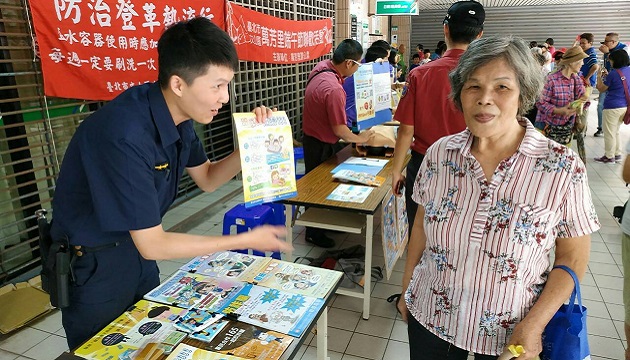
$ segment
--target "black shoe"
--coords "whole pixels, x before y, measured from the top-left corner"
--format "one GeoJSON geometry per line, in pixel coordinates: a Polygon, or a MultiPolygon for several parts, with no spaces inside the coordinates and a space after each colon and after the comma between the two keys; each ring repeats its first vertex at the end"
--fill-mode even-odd
{"type": "Polygon", "coordinates": [[[594,134],[593,136],[595,137],[599,137],[603,135],[603,133],[602,129],[598,129],[594,134]]]}
{"type": "Polygon", "coordinates": [[[325,248],[331,248],[335,246],[335,241],[332,239],[322,234],[316,237],[306,237],[306,241],[320,247],[325,248]]]}

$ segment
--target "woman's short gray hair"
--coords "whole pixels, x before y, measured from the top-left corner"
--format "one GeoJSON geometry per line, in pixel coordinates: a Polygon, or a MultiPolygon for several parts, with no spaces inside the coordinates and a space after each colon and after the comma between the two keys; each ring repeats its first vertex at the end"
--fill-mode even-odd
{"type": "Polygon", "coordinates": [[[520,38],[509,36],[490,36],[473,41],[460,59],[458,65],[449,75],[451,86],[451,97],[458,109],[462,110],[461,95],[464,84],[475,70],[491,61],[501,58],[514,70],[520,89],[518,115],[522,115],[533,107],[542,89],[544,82],[540,67],[534,58],[528,45],[520,38]]]}

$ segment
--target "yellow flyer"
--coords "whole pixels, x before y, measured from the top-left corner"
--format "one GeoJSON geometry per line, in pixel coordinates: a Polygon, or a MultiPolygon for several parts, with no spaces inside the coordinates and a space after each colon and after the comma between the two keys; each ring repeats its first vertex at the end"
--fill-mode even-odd
{"type": "Polygon", "coordinates": [[[109,324],[97,334],[83,344],[74,353],[85,359],[99,360],[104,359],[123,359],[132,358],[137,351],[156,339],[166,339],[170,333],[175,332],[173,323],[185,309],[144,300],[141,300],[109,324]]]}
{"type": "Polygon", "coordinates": [[[271,118],[267,119],[264,123],[256,123],[254,113],[233,113],[234,117],[240,153],[242,171],[245,207],[250,207],[265,203],[293,197],[297,194],[294,159],[292,130],[288,117],[284,111],[276,111],[271,118]]]}

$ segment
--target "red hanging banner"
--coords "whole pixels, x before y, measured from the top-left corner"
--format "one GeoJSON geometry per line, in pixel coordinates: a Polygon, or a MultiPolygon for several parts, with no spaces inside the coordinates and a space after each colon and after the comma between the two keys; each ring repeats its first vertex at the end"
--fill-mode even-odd
{"type": "Polygon", "coordinates": [[[226,8],[226,22],[227,30],[235,44],[240,60],[252,61],[281,64],[293,64],[313,60],[330,52],[332,48],[332,18],[309,21],[297,21],[287,20],[263,14],[227,1],[226,8]]]}
{"type": "Polygon", "coordinates": [[[131,86],[157,80],[157,42],[164,29],[176,22],[198,16],[205,16],[225,30],[225,2],[220,0],[38,0],[29,2],[43,71],[45,94],[50,96],[91,100],[110,100],[131,86]]]}

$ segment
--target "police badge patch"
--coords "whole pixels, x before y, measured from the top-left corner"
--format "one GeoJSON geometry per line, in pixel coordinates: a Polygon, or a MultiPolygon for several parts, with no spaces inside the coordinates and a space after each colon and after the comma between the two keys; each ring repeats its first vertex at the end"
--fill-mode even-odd
{"type": "Polygon", "coordinates": [[[409,86],[407,82],[403,87],[401,94],[401,99],[407,94],[408,86],[409,86]]]}

